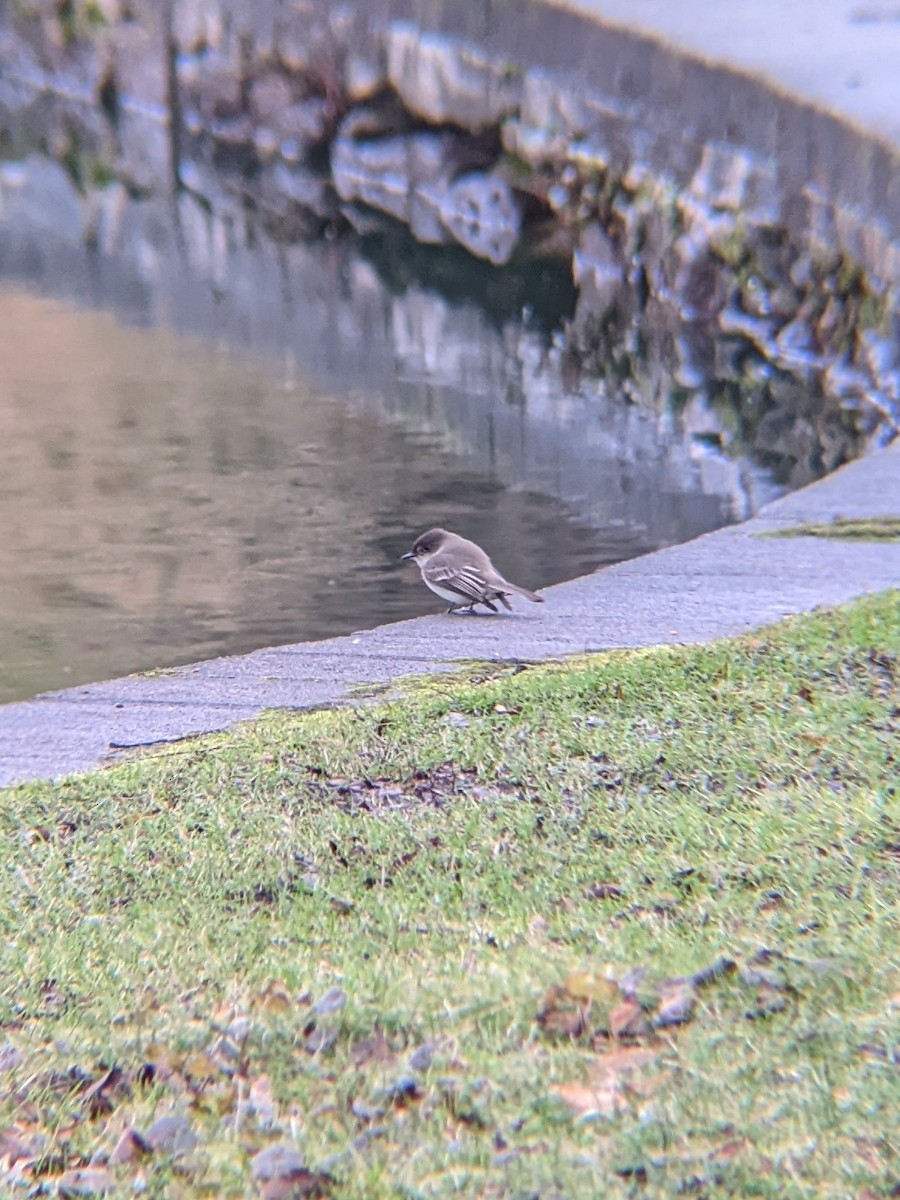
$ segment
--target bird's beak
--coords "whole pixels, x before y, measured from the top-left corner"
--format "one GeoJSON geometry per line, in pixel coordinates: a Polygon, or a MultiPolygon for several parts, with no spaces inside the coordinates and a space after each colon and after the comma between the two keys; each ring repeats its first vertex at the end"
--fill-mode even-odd
{"type": "Polygon", "coordinates": [[[411,551],[406,553],[401,556],[401,560],[411,560],[415,558],[415,554],[411,551]]]}

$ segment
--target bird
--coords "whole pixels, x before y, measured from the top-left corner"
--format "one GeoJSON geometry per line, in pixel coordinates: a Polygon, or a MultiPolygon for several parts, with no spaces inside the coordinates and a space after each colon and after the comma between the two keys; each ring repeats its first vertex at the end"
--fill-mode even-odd
{"type": "Polygon", "coordinates": [[[536,593],[506,580],[494,567],[487,553],[475,543],[442,528],[434,528],[419,536],[414,543],[412,550],[401,556],[403,560],[415,561],[428,588],[450,604],[447,613],[467,611],[473,612],[477,604],[485,605],[492,613],[499,611],[494,601],[499,601],[509,611],[513,610],[508,598],[511,594],[521,596],[535,603],[542,603],[545,599],[536,593]]]}

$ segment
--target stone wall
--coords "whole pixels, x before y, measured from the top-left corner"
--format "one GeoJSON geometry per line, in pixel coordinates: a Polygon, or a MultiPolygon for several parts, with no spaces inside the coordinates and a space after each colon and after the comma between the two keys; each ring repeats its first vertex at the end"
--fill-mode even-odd
{"type": "MultiPolygon", "coordinates": [[[[38,141],[65,165],[95,209],[87,236],[110,237],[112,198],[190,195],[214,208],[237,195],[254,207],[270,234],[285,242],[375,228],[380,220],[399,221],[420,243],[457,246],[505,271],[527,259],[570,262],[579,300],[557,347],[561,373],[602,375],[630,357],[637,327],[661,330],[670,351],[666,365],[687,394],[699,391],[714,359],[719,381],[733,382],[740,422],[768,419],[782,439],[802,389],[817,390],[848,413],[854,436],[882,440],[896,432],[900,402],[900,189],[897,151],[746,78],[692,62],[652,43],[537,4],[383,0],[341,4],[235,0],[17,0],[0,37],[0,118],[8,160],[38,141]],[[763,390],[766,400],[758,414],[743,401],[763,390]]],[[[653,405],[658,390],[622,369],[632,401],[653,405]]],[[[842,444],[829,465],[848,453],[842,444]]]]}

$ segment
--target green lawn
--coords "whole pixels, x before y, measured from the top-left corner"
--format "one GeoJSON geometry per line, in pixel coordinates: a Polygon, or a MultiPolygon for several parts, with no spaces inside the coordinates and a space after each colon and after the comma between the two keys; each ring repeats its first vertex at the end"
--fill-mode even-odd
{"type": "Polygon", "coordinates": [[[429,682],[398,703],[306,715],[275,715],[220,737],[187,743],[102,773],[0,792],[0,1194],[25,1195],[41,1184],[62,1194],[168,1197],[464,1197],[557,1200],[567,1197],[878,1197],[898,1194],[900,942],[899,592],[706,647],[613,653],[557,667],[487,668],[429,682]]]}

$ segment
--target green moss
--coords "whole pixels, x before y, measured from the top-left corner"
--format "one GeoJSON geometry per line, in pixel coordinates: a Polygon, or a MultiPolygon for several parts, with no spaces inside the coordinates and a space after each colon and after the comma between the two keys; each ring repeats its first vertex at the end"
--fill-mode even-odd
{"type": "Polygon", "coordinates": [[[900,541],[900,517],[887,515],[880,517],[871,517],[862,519],[836,518],[829,523],[805,524],[781,530],[769,532],[760,536],[773,537],[812,537],[867,541],[900,541]]]}

